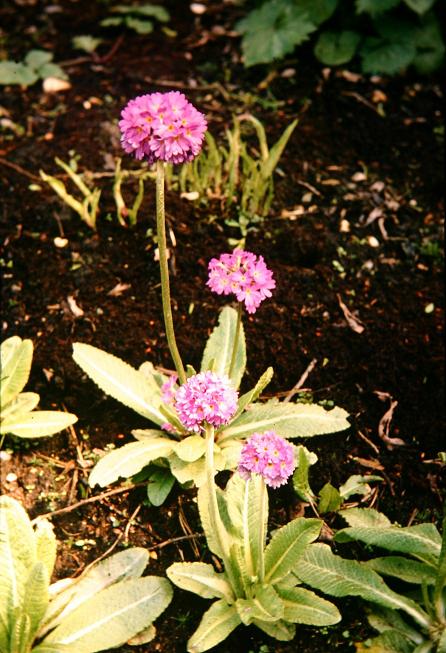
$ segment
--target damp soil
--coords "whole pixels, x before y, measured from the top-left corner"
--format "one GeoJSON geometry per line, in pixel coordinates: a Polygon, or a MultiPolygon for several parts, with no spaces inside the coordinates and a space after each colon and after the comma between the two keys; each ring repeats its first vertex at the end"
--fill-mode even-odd
{"type": "MultiPolygon", "coordinates": [[[[144,419],[102,394],[71,360],[71,345],[75,340],[95,345],[137,366],[147,360],[162,368],[172,369],[162,321],[159,277],[154,242],[154,184],[149,180],[136,227],[123,227],[116,220],[110,178],[114,157],[121,156],[116,122],[123,105],[136,94],[173,89],[182,90],[208,117],[210,132],[221,143],[234,114],[251,113],[264,123],[271,144],[296,116],[300,120],[275,174],[275,197],[269,214],[247,234],[246,248],[264,256],[276,279],[277,290],[245,323],[248,363],[242,390],[251,386],[270,364],[276,373],[263,398],[284,398],[308,371],[294,398],[344,407],[352,417],[349,431],[304,442],[319,458],[312,480],[316,492],[328,481],[338,487],[351,474],[377,473],[383,478],[367,502],[401,524],[439,520],[445,483],[438,452],[444,450],[443,225],[442,92],[437,78],[363,78],[354,71],[320,69],[313,61],[310,50],[272,69],[243,69],[232,25],[242,9],[230,3],[209,2],[203,16],[193,15],[186,3],[166,2],[175,36],[157,30],[148,37],[99,27],[107,6],[99,2],[21,2],[4,4],[0,11],[4,46],[10,58],[22,59],[32,46],[51,50],[69,75],[71,87],[63,92],[45,93],[41,86],[1,88],[0,184],[1,192],[2,337],[33,338],[35,352],[28,388],[40,394],[42,408],[65,409],[80,417],[74,429],[44,440],[26,442],[7,437],[2,465],[2,491],[21,500],[32,516],[50,513],[60,543],[56,577],[79,574],[89,562],[113,548],[142,545],[151,551],[150,573],[161,574],[175,560],[210,560],[200,528],[193,490],[174,490],[160,509],[144,505],[144,485],[98,499],[101,490],[88,488],[88,475],[94,461],[110,443],[116,446],[131,440],[131,429],[148,427],[144,419]],[[96,232],[89,228],[40,181],[40,168],[67,181],[53,160],[78,156],[79,169],[103,174],[95,179],[102,192],[96,232]],[[71,47],[72,36],[89,33],[104,38],[96,56],[81,54],[71,47]],[[70,511],[70,506],[88,498],[95,499],[70,511]],[[393,446],[385,437],[403,441],[393,446]]],[[[178,344],[185,360],[198,368],[205,340],[216,323],[225,300],[210,293],[206,285],[208,259],[230,249],[228,240],[242,237],[238,229],[226,223],[238,215],[217,199],[192,203],[171,187],[166,196],[173,303],[178,344]]],[[[253,628],[238,628],[215,652],[235,651],[349,651],[369,633],[362,608],[354,601],[345,601],[341,624],[325,630],[299,627],[294,642],[279,643],[253,628]]],[[[157,623],[158,637],[149,645],[120,651],[182,653],[208,602],[176,589],[173,602],[157,623]]],[[[270,527],[275,528],[306,509],[288,486],[271,495],[270,527]]],[[[338,526],[336,515],[327,515],[328,527],[338,526]]]]}

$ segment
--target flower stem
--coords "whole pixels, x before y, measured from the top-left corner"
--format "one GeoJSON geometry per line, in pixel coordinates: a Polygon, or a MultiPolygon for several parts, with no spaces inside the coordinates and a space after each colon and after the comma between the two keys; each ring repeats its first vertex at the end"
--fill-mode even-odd
{"type": "Polygon", "coordinates": [[[156,166],[156,215],[160,270],[163,313],[167,339],[170,352],[181,384],[185,383],[186,377],[184,367],[177,346],[174,331],[173,320],[171,306],[170,289],[166,240],[165,213],[164,190],[164,183],[165,171],[164,162],[158,160],[156,166]]]}
{"type": "Polygon", "coordinates": [[[237,320],[235,332],[234,341],[229,370],[228,376],[230,378],[234,368],[236,360],[239,340],[240,336],[242,320],[242,305],[239,301],[237,309],[237,320]]]}
{"type": "Polygon", "coordinates": [[[264,554],[264,550],[266,542],[266,526],[268,510],[268,495],[265,482],[262,477],[260,487],[259,515],[260,513],[258,536],[259,534],[258,553],[258,576],[260,585],[264,582],[265,571],[264,554]]]}

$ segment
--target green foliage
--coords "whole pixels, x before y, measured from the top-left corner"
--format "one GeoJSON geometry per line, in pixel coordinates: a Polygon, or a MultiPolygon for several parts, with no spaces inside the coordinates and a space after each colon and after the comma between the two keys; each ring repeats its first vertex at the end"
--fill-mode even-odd
{"type": "Polygon", "coordinates": [[[347,64],[359,53],[363,73],[393,75],[413,65],[419,73],[430,73],[443,65],[445,48],[438,17],[435,11],[435,0],[355,0],[354,6],[346,7],[347,3],[336,0],[329,2],[311,2],[307,0],[266,0],[260,7],[251,11],[247,16],[237,23],[236,27],[242,35],[242,49],[245,66],[271,62],[290,53],[312,33],[318,31],[314,49],[315,57],[325,65],[334,66],[347,64]],[[388,22],[389,27],[384,35],[381,28],[383,22],[388,22]],[[328,29],[320,32],[322,24],[327,22],[328,29]]]}
{"type": "Polygon", "coordinates": [[[23,438],[36,438],[49,436],[59,432],[77,421],[77,417],[69,413],[58,411],[40,411],[34,410],[38,404],[40,399],[38,394],[30,392],[22,392],[29,378],[33,355],[33,342],[28,339],[23,340],[17,336],[12,336],[1,343],[1,353],[0,422],[0,443],[6,434],[10,434],[23,438]]]}
{"type": "Polygon", "coordinates": [[[75,49],[82,50],[90,54],[93,53],[102,42],[102,39],[93,37],[92,35],[79,35],[72,38],[72,44],[75,49]]]}
{"type": "Polygon", "coordinates": [[[65,579],[49,585],[56,557],[56,539],[49,521],[38,521],[34,530],[25,511],[18,502],[6,495],[0,498],[0,650],[5,653],[92,653],[121,645],[149,629],[153,637],[155,633],[152,623],[171,602],[172,590],[168,580],[151,576],[140,578],[148,562],[148,552],[140,548],[132,548],[113,555],[93,565],[76,579],[65,579]]]}
{"type": "Polygon", "coordinates": [[[25,87],[33,85],[40,79],[44,79],[51,77],[66,80],[67,76],[60,66],[52,62],[53,56],[51,52],[40,50],[30,50],[23,61],[17,62],[8,60],[0,62],[0,85],[20,85],[25,87]]]}
{"type": "MultiPolygon", "coordinates": [[[[152,466],[154,476],[149,478],[148,498],[155,505],[160,505],[171,489],[172,476],[181,484],[192,483],[199,487],[205,482],[205,442],[202,435],[188,432],[179,420],[173,407],[163,401],[161,387],[168,377],[156,371],[150,363],[144,363],[139,369],[135,369],[115,356],[87,344],[73,343],[73,356],[75,361],[100,389],[158,426],[170,425],[168,431],[150,428],[132,431],[136,440],[106,454],[101,458],[92,471],[89,480],[90,485],[106,486],[122,477],[134,476],[150,465],[163,470],[158,476],[152,466]]],[[[349,427],[348,414],[338,406],[328,411],[316,404],[282,403],[274,401],[265,403],[256,400],[271,379],[273,371],[269,368],[251,390],[240,396],[237,410],[231,422],[216,430],[214,454],[216,470],[233,469],[237,466],[243,441],[253,433],[274,429],[278,435],[288,438],[309,437],[341,431],[349,427]]],[[[212,332],[205,347],[200,372],[212,370],[220,374],[228,374],[236,337],[237,311],[226,306],[221,312],[218,324],[212,332]]],[[[230,377],[237,388],[240,383],[246,367],[246,347],[242,327],[236,346],[235,364],[230,377]]]]}
{"type": "Polygon", "coordinates": [[[111,8],[112,16],[103,20],[99,23],[104,27],[111,27],[122,26],[132,30],[139,34],[144,35],[151,33],[155,27],[151,17],[159,22],[164,23],[168,22],[170,18],[169,14],[165,8],[160,5],[145,4],[140,6],[130,5],[118,5],[111,8]]]}
{"type": "Polygon", "coordinates": [[[175,563],[167,569],[168,578],[180,588],[197,594],[204,599],[217,599],[204,614],[198,628],[189,640],[187,649],[189,653],[199,653],[208,650],[222,641],[240,624],[254,624],[268,634],[280,640],[293,639],[296,623],[319,626],[325,626],[336,623],[341,619],[336,606],[307,589],[298,588],[294,570],[307,549],[319,534],[322,522],[317,519],[297,518],[274,532],[270,542],[266,544],[268,509],[267,493],[262,479],[254,477],[247,482],[235,473],[229,480],[225,490],[218,490],[218,507],[224,530],[220,538],[216,537],[216,526],[212,518],[208,489],[206,485],[198,490],[198,503],[200,516],[210,550],[224,560],[224,571],[216,572],[212,565],[203,563],[175,563]],[[228,552],[222,550],[222,541],[228,552]]]}
{"type": "Polygon", "coordinates": [[[307,584],[333,596],[360,596],[371,605],[367,619],[380,635],[357,647],[359,651],[383,651],[390,653],[401,653],[442,652],[446,638],[446,591],[446,537],[444,528],[442,537],[433,523],[424,523],[408,527],[401,527],[392,523],[383,515],[372,509],[351,508],[340,513],[350,526],[336,532],[335,541],[340,542],[359,540],[368,545],[389,551],[392,555],[376,557],[363,562],[345,560],[331,552],[329,546],[321,544],[311,545],[300,559],[295,569],[297,577],[307,584]],[[396,590],[384,582],[383,577],[397,581],[396,590]]]}

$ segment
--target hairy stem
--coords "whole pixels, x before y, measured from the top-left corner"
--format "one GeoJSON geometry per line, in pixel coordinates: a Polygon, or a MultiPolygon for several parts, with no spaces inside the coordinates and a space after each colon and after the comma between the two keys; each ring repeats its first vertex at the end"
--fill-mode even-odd
{"type": "Polygon", "coordinates": [[[186,377],[184,367],[177,346],[174,331],[171,302],[166,240],[165,213],[164,190],[164,185],[165,169],[163,161],[157,161],[156,176],[156,216],[161,284],[163,313],[167,339],[170,352],[181,384],[185,383],[186,377]]]}
{"type": "Polygon", "coordinates": [[[242,305],[239,301],[237,309],[237,320],[233,347],[230,364],[228,376],[230,377],[233,372],[236,360],[239,340],[240,336],[242,320],[242,305]]]}

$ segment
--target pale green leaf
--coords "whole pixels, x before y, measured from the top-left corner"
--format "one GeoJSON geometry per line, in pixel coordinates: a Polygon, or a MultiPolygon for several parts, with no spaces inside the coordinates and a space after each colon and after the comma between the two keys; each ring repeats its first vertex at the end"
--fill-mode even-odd
{"type": "Polygon", "coordinates": [[[153,386],[140,371],[135,369],[117,357],[85,343],[73,343],[73,357],[75,361],[101,389],[106,393],[143,416],[159,425],[165,423],[166,419],[159,409],[161,401],[160,391],[156,392],[153,386]]]}
{"type": "Polygon", "coordinates": [[[31,643],[46,612],[49,600],[48,590],[49,584],[49,579],[47,570],[43,562],[38,561],[32,568],[26,581],[24,588],[24,595],[21,607],[22,611],[29,617],[29,637],[31,643]]]}
{"type": "Polygon", "coordinates": [[[39,520],[35,527],[35,536],[37,560],[38,560],[44,564],[48,575],[48,580],[50,580],[52,575],[56,559],[57,547],[57,541],[54,533],[53,526],[48,520],[39,520]]]}
{"type": "MultiPolygon", "coordinates": [[[[259,574],[259,567],[261,556],[266,544],[266,538],[268,515],[268,493],[263,478],[259,475],[253,475],[250,480],[244,482],[242,515],[243,531],[243,547],[247,573],[252,579],[256,579],[259,574]]],[[[268,620],[257,613],[256,618],[263,620],[268,620]]]]}
{"type": "Polygon", "coordinates": [[[345,500],[354,495],[361,495],[365,496],[369,494],[371,490],[369,483],[372,481],[382,482],[383,479],[379,476],[373,475],[369,475],[365,476],[361,475],[351,475],[344,484],[339,487],[339,492],[343,500],[345,500]]]}
{"type": "Polygon", "coordinates": [[[124,21],[126,26],[131,29],[132,29],[139,34],[148,34],[153,32],[154,27],[152,22],[148,20],[143,20],[136,18],[132,16],[127,16],[124,21]]]}
{"type": "Polygon", "coordinates": [[[197,435],[193,435],[185,438],[174,445],[174,451],[178,457],[187,462],[194,462],[204,455],[206,448],[206,443],[204,437],[197,435]]]}
{"type": "Polygon", "coordinates": [[[265,582],[274,583],[278,582],[294,569],[297,562],[304,552],[310,543],[318,538],[322,524],[322,520],[314,519],[296,518],[275,532],[265,550],[265,582]]]}
{"type": "Polygon", "coordinates": [[[41,635],[57,625],[62,620],[103,590],[121,581],[140,577],[148,563],[149,557],[148,553],[144,548],[134,547],[109,556],[103,560],[96,563],[77,578],[68,583],[64,582],[60,591],[56,592],[60,583],[56,583],[50,587],[50,593],[53,597],[45,617],[41,635]]]}
{"type": "Polygon", "coordinates": [[[309,590],[302,588],[293,587],[288,589],[276,588],[278,593],[281,598],[284,605],[284,620],[288,622],[306,624],[316,626],[323,626],[330,625],[337,623],[341,620],[341,616],[336,606],[332,603],[318,596],[309,590]]]}
{"type": "Polygon", "coordinates": [[[166,22],[170,20],[170,16],[167,10],[161,5],[146,4],[141,6],[129,5],[118,5],[112,8],[112,11],[116,13],[127,14],[132,14],[145,16],[152,17],[156,19],[161,22],[166,22]]]}
{"type": "Polygon", "coordinates": [[[298,496],[303,500],[311,503],[315,497],[315,495],[310,486],[309,481],[309,470],[310,466],[316,463],[318,459],[315,454],[302,445],[298,445],[296,448],[297,454],[297,467],[293,474],[292,480],[294,489],[298,496]]]}
{"type": "Polygon", "coordinates": [[[173,448],[174,442],[167,438],[159,437],[142,441],[132,442],[112,451],[101,458],[92,471],[89,478],[89,483],[92,488],[97,484],[103,487],[112,483],[121,477],[128,478],[134,475],[151,462],[159,458],[165,458],[172,452],[173,448]]]}
{"type": "MultiPolygon", "coordinates": [[[[172,473],[178,481],[182,484],[189,482],[193,482],[196,487],[201,487],[206,481],[206,471],[205,458],[204,456],[197,460],[192,462],[187,462],[180,459],[176,454],[169,455],[169,464],[172,473]]],[[[216,448],[214,449],[214,468],[216,472],[224,470],[226,467],[226,460],[223,452],[216,448]]]]}
{"type": "Polygon", "coordinates": [[[36,70],[38,70],[40,67],[49,62],[53,59],[53,55],[51,52],[40,50],[30,50],[27,54],[24,61],[27,65],[36,70]]]}
{"type": "Polygon", "coordinates": [[[416,644],[422,643],[424,638],[422,634],[407,623],[403,618],[398,611],[391,609],[380,607],[375,605],[369,607],[367,611],[367,618],[371,626],[381,633],[391,630],[397,631],[407,639],[416,644]]]}
{"type": "Polygon", "coordinates": [[[145,644],[151,641],[155,638],[156,634],[156,628],[151,624],[150,626],[139,633],[135,636],[131,638],[126,643],[133,646],[145,644]]]}
{"type": "Polygon", "coordinates": [[[378,528],[386,528],[392,526],[391,521],[382,513],[372,508],[352,508],[343,510],[339,513],[351,527],[378,528]]]}
{"type": "Polygon", "coordinates": [[[19,502],[3,494],[0,499],[0,614],[4,622],[8,623],[11,610],[19,606],[24,592],[24,585],[27,577],[37,560],[35,539],[33,530],[30,521],[26,512],[19,502]]]}
{"type": "Polygon", "coordinates": [[[381,575],[394,577],[409,583],[417,584],[421,585],[425,583],[429,585],[435,584],[437,573],[435,569],[424,563],[409,559],[402,556],[387,556],[369,560],[363,563],[381,575]]]}
{"type": "Polygon", "coordinates": [[[211,519],[209,508],[209,496],[206,485],[202,485],[198,490],[197,497],[198,506],[200,519],[202,527],[206,536],[207,543],[210,551],[222,559],[224,555],[219,539],[216,534],[215,530],[215,526],[211,519]]]}
{"type": "Polygon", "coordinates": [[[212,565],[200,562],[194,562],[190,563],[173,563],[166,571],[167,576],[174,584],[182,589],[192,592],[206,599],[217,598],[225,599],[226,603],[232,603],[234,599],[233,593],[231,587],[226,578],[225,574],[216,572],[212,565]]]}
{"type": "Polygon", "coordinates": [[[187,649],[188,653],[201,653],[210,649],[226,639],[226,638],[241,622],[236,609],[234,605],[229,605],[222,599],[213,603],[209,609],[204,614],[197,629],[187,643],[187,649]]]}
{"type": "Polygon", "coordinates": [[[23,392],[18,395],[4,408],[2,406],[1,417],[2,422],[6,420],[14,421],[18,419],[20,416],[30,412],[38,405],[40,398],[37,393],[29,392],[23,392]]]}
{"type": "Polygon", "coordinates": [[[324,65],[335,66],[348,63],[354,57],[361,38],[360,34],[356,32],[345,30],[346,31],[334,32],[332,31],[322,32],[319,36],[314,49],[315,55],[324,65]]]}
{"type": "MultiPolygon", "coordinates": [[[[415,653],[416,650],[421,653],[421,650],[415,649],[412,643],[403,635],[394,629],[390,629],[378,636],[367,640],[366,643],[357,645],[357,649],[358,653],[415,653]]],[[[431,650],[430,646],[428,649],[422,649],[423,653],[427,653],[431,650]]]]}
{"type": "Polygon", "coordinates": [[[131,431],[131,432],[134,437],[139,441],[144,441],[153,440],[153,438],[162,437],[166,437],[166,432],[158,429],[135,429],[131,431]]]}
{"type": "MultiPolygon", "coordinates": [[[[436,653],[446,653],[446,628],[444,628],[439,640],[436,653]]],[[[424,651],[420,653],[425,653],[424,651]]]]}
{"type": "Polygon", "coordinates": [[[58,79],[67,80],[68,76],[62,68],[58,64],[54,63],[49,63],[40,67],[38,71],[39,75],[41,79],[45,79],[50,77],[54,77],[58,79]]]}
{"type": "Polygon", "coordinates": [[[229,517],[228,521],[231,533],[239,540],[243,540],[243,515],[245,502],[246,482],[238,473],[234,473],[228,481],[224,493],[228,516],[229,517]]]}
{"type": "Polygon", "coordinates": [[[15,418],[7,419],[0,425],[0,433],[10,433],[19,437],[26,438],[35,438],[46,437],[57,433],[71,425],[77,421],[77,417],[73,414],[60,411],[35,411],[15,418]]]}
{"type": "Polygon", "coordinates": [[[105,649],[119,646],[145,629],[159,616],[171,601],[172,591],[170,584],[166,579],[149,576],[148,577],[125,580],[103,590],[81,605],[63,620],[60,625],[47,636],[44,642],[68,644],[76,644],[78,653],[93,653],[105,649]]]}
{"type": "Polygon", "coordinates": [[[239,398],[237,410],[234,419],[240,415],[247,406],[255,401],[260,395],[264,389],[269,383],[273,375],[273,368],[269,367],[262,375],[259,380],[253,388],[239,398]]]}
{"type": "Polygon", "coordinates": [[[100,21],[100,25],[104,27],[113,27],[118,26],[122,24],[124,24],[124,18],[120,17],[109,17],[100,21]]]}
{"type": "Polygon", "coordinates": [[[0,85],[10,85],[15,84],[25,86],[29,86],[33,84],[38,80],[38,76],[33,69],[21,62],[7,61],[2,61],[0,64],[0,85]]]}
{"type": "Polygon", "coordinates": [[[162,505],[170,492],[175,482],[175,479],[169,469],[158,468],[150,473],[147,479],[147,495],[151,505],[158,506],[162,505]]]}
{"type": "MultiPolygon", "coordinates": [[[[0,651],[5,651],[5,653],[8,653],[9,649],[9,625],[6,621],[4,616],[0,609],[0,651]]],[[[0,600],[2,598],[0,594],[0,600]]],[[[1,582],[0,585],[1,587],[1,582]]]]}
{"type": "Polygon", "coordinates": [[[284,616],[284,605],[279,595],[271,585],[257,586],[254,598],[244,599],[237,599],[236,606],[238,613],[243,624],[247,625],[251,624],[254,620],[258,620],[266,622],[276,622],[284,616]]]}
{"type": "Polygon", "coordinates": [[[347,420],[348,414],[342,408],[336,407],[329,411],[316,404],[271,403],[266,404],[254,404],[235,420],[221,430],[221,439],[246,437],[255,432],[263,432],[267,430],[273,430],[280,436],[286,438],[309,437],[337,432],[347,429],[351,426],[347,420]]]}
{"type": "Polygon", "coordinates": [[[261,175],[265,181],[266,180],[272,177],[274,171],[278,164],[280,158],[298,122],[296,118],[291,124],[287,126],[279,139],[271,149],[267,158],[262,164],[261,169],[261,175]]]}
{"type": "Polygon", "coordinates": [[[252,623],[255,625],[267,634],[272,637],[280,641],[289,641],[293,639],[295,635],[296,629],[295,624],[286,622],[285,620],[279,620],[275,622],[268,622],[255,619],[252,623]]]}
{"type": "MultiPolygon", "coordinates": [[[[237,321],[237,311],[231,307],[225,306],[221,312],[219,318],[218,326],[215,327],[207,341],[204,351],[200,368],[202,372],[212,369],[216,374],[223,375],[229,375],[229,371],[233,350],[237,321]]],[[[246,365],[246,347],[243,326],[241,323],[238,342],[237,351],[234,367],[230,377],[236,389],[238,388],[242,379],[246,365]]]]}
{"type": "Polygon", "coordinates": [[[37,646],[32,648],[32,653],[77,653],[76,644],[69,646],[70,645],[55,644],[47,643],[42,643],[37,646]]]}
{"type": "Polygon", "coordinates": [[[33,353],[33,344],[31,340],[27,339],[23,340],[17,336],[13,336],[2,343],[0,348],[1,354],[1,387],[0,400],[2,409],[22,391],[28,380],[31,368],[33,353]]]}
{"type": "Polygon", "coordinates": [[[308,585],[334,596],[359,596],[363,599],[385,607],[402,610],[409,614],[421,627],[427,627],[429,619],[422,609],[414,602],[392,591],[377,573],[356,561],[342,558],[333,554],[329,546],[324,544],[314,544],[306,548],[305,552],[298,560],[294,570],[300,579],[308,585]]]}
{"type": "Polygon", "coordinates": [[[9,634],[9,649],[10,653],[26,653],[31,644],[30,623],[30,617],[23,611],[21,607],[15,607],[11,614],[9,634]]]}
{"type": "Polygon", "coordinates": [[[94,52],[101,43],[102,43],[103,39],[94,37],[90,35],[79,35],[73,37],[72,40],[73,47],[76,49],[86,51],[84,52],[90,53],[94,52]]]}

